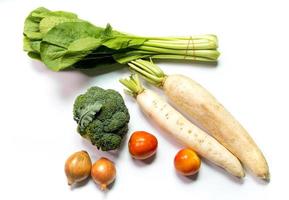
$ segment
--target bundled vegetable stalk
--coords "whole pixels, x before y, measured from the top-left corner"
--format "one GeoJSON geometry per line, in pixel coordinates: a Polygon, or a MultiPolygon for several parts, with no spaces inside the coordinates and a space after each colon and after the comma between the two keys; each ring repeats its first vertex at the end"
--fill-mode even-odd
{"type": "Polygon", "coordinates": [[[150,83],[163,89],[165,93],[168,97],[179,109],[193,118],[209,132],[214,137],[239,159],[247,167],[257,176],[265,180],[269,180],[270,176],[269,172],[269,168],[265,158],[261,151],[248,133],[240,123],[226,110],[222,104],[220,104],[212,94],[200,85],[188,77],[181,75],[174,74],[172,75],[167,75],[156,65],[151,62],[143,60],[136,60],[129,63],[131,69],[140,74],[150,83]]]}
{"type": "Polygon", "coordinates": [[[212,35],[203,35],[187,37],[143,37],[122,33],[112,29],[109,24],[104,28],[98,27],[84,20],[78,18],[76,14],[62,11],[51,11],[45,8],[41,7],[32,11],[26,19],[24,27],[24,49],[30,57],[41,60],[49,69],[57,71],[72,67],[77,68],[89,68],[104,64],[110,64],[117,63],[124,64],[134,60],[142,58],[171,59],[175,59],[212,62],[215,62],[219,56],[217,40],[216,36],[212,35]]]}

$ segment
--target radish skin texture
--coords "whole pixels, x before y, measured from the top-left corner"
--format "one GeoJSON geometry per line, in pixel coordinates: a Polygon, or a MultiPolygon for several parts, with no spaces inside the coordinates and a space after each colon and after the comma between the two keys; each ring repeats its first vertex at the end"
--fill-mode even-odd
{"type": "Polygon", "coordinates": [[[237,177],[244,177],[244,172],[241,164],[238,159],[215,139],[200,129],[189,121],[181,114],[166,102],[160,98],[157,94],[152,91],[145,89],[140,93],[136,96],[137,102],[141,108],[144,113],[153,121],[163,129],[169,133],[180,142],[186,146],[195,150],[198,154],[214,163],[219,166],[223,168],[227,171],[233,175],[237,177]]]}
{"type": "Polygon", "coordinates": [[[207,90],[191,79],[182,75],[171,75],[166,77],[163,83],[163,89],[170,100],[182,111],[188,114],[193,118],[201,125],[214,137],[239,159],[247,167],[257,176],[265,180],[269,180],[269,169],[266,161],[262,153],[248,133],[236,119],[212,96],[207,90]]]}

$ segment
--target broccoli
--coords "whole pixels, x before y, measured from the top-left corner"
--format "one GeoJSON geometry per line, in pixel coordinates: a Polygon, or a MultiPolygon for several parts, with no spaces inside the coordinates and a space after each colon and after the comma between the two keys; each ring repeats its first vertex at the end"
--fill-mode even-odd
{"type": "Polygon", "coordinates": [[[78,96],[74,102],[73,111],[74,120],[78,123],[78,131],[81,136],[91,141],[92,144],[103,151],[107,151],[117,149],[120,145],[122,140],[126,134],[128,130],[128,124],[130,117],[128,110],[121,95],[116,91],[111,89],[105,90],[99,87],[91,87],[86,93],[78,96]]]}

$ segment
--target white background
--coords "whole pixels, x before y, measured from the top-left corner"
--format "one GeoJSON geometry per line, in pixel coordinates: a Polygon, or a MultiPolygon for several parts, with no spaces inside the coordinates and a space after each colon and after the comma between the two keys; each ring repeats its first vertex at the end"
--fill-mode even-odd
{"type": "Polygon", "coordinates": [[[288,122],[289,55],[288,6],[285,1],[251,1],[247,0],[239,1],[212,0],[184,1],[149,1],[122,0],[90,1],[83,0],[75,1],[49,0],[45,1],[21,0],[0,0],[0,92],[0,119],[1,123],[0,138],[0,199],[142,199],[271,199],[275,198],[288,199],[288,171],[289,167],[288,144],[289,133],[288,122]],[[131,159],[125,141],[120,153],[116,155],[100,152],[76,133],[76,124],[72,118],[72,105],[75,97],[93,85],[115,89],[122,93],[122,87],[117,80],[129,74],[125,68],[111,73],[104,73],[94,76],[76,71],[53,73],[39,62],[31,60],[22,50],[22,32],[24,19],[29,12],[39,6],[44,6],[52,10],[65,10],[74,12],[83,18],[103,27],[109,21],[115,29],[140,35],[151,36],[186,35],[211,33],[218,34],[221,54],[219,65],[213,66],[190,63],[158,63],[168,73],[181,73],[190,76],[211,91],[235,116],[249,131],[266,156],[271,172],[271,182],[266,185],[248,173],[243,182],[237,181],[222,170],[208,163],[203,162],[200,172],[194,180],[179,176],[174,172],[173,161],[174,155],[181,147],[148,121],[132,98],[124,96],[131,115],[129,136],[134,130],[146,130],[155,134],[159,141],[157,156],[151,163],[138,162],[131,159]],[[106,156],[115,161],[117,168],[117,179],[111,190],[103,194],[91,180],[83,186],[71,189],[67,185],[64,173],[64,161],[72,153],[83,149],[88,151],[94,161],[101,156],[106,156]]]}

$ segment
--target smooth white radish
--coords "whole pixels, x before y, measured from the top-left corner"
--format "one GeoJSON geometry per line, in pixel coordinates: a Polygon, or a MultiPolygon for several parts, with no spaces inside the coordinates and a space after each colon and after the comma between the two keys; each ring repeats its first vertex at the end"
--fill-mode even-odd
{"type": "Polygon", "coordinates": [[[212,96],[206,89],[190,78],[182,75],[165,75],[159,67],[149,61],[137,60],[129,64],[131,68],[142,75],[148,81],[153,84],[162,88],[167,96],[173,103],[177,107],[183,112],[188,114],[204,128],[215,138],[237,157],[247,167],[257,176],[265,180],[269,180],[269,168],[264,156],[252,138],[239,122],[212,96]]]}
{"type": "Polygon", "coordinates": [[[137,75],[133,75],[128,79],[122,79],[119,81],[129,89],[127,92],[136,98],[137,103],[138,103],[142,110],[148,117],[150,119],[184,145],[195,150],[198,154],[219,166],[223,168],[230,173],[235,176],[240,178],[244,176],[244,172],[241,164],[237,158],[215,139],[209,135],[193,124],[171,106],[159,96],[151,90],[145,89],[142,87],[138,79],[137,75]]]}

